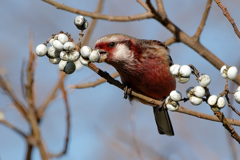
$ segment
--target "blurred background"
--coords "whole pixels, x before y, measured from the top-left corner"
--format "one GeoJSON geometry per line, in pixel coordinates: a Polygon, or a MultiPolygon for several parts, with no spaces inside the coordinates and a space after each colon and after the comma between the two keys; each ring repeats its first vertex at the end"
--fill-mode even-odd
{"type": "MultiPolygon", "coordinates": [[[[96,87],[78,90],[67,88],[71,115],[71,126],[68,152],[60,158],[54,158],[61,160],[77,160],[85,159],[89,160],[102,159],[139,159],[133,139],[133,135],[136,139],[142,155],[144,159],[152,159],[187,160],[194,159],[199,160],[203,159],[207,160],[219,159],[217,160],[234,159],[234,154],[230,146],[229,139],[230,135],[224,128],[221,123],[213,122],[175,112],[170,114],[175,132],[175,137],[159,135],[157,129],[151,107],[136,102],[132,106],[128,100],[123,99],[123,91],[111,85],[105,83],[96,87]],[[133,133],[131,125],[136,125],[136,132],[133,133]]],[[[73,23],[76,14],[60,10],[44,2],[36,0],[9,1],[5,0],[0,0],[0,67],[5,68],[13,89],[20,100],[26,104],[21,92],[20,77],[22,62],[28,59],[29,50],[28,46],[30,30],[34,35],[34,48],[39,44],[45,42],[51,35],[62,31],[70,33],[77,43],[79,31],[73,23]]],[[[213,1],[211,10],[202,34],[200,38],[200,42],[228,65],[239,66],[240,54],[240,41],[235,34],[231,25],[223,14],[221,9],[213,1]]],[[[97,39],[107,34],[114,33],[122,33],[138,38],[165,41],[173,35],[153,18],[141,21],[127,22],[111,22],[103,20],[99,20],[87,46],[93,47],[97,39]]],[[[62,151],[66,129],[66,115],[63,99],[60,95],[48,108],[40,126],[42,136],[49,152],[55,153],[62,151]]],[[[163,0],[164,6],[169,19],[190,36],[194,35],[201,20],[207,1],[198,1],[186,0],[182,1],[170,0],[163,0]]],[[[211,76],[212,81],[209,87],[212,94],[218,94],[224,89],[225,81],[220,75],[218,70],[189,47],[181,43],[175,43],[169,46],[174,63],[187,64],[192,64],[201,72],[211,76]]],[[[58,66],[50,64],[46,57],[40,57],[37,61],[35,76],[36,103],[40,105],[44,100],[58,80],[58,66]]],[[[22,137],[0,123],[0,160],[20,160],[25,159],[27,145],[22,137]]],[[[145,12],[144,8],[134,0],[105,0],[102,13],[110,15],[131,15],[145,12]]],[[[17,111],[8,97],[0,92],[0,111],[4,112],[6,120],[15,125],[25,133],[29,133],[29,126],[17,111]]],[[[67,76],[66,86],[93,81],[100,77],[85,66],[81,70],[67,76]]],[[[223,4],[227,7],[236,24],[240,29],[240,0],[222,0],[223,4]]],[[[77,0],[65,1],[57,1],[82,10],[94,11],[98,2],[97,0],[81,1],[77,0]]],[[[187,108],[212,115],[213,113],[208,105],[192,106],[189,102],[180,104],[187,108]]],[[[177,89],[185,96],[185,91],[188,87],[199,85],[193,76],[187,84],[177,84],[177,89]]],[[[111,73],[116,71],[108,64],[97,64],[101,69],[111,73]]],[[[222,110],[227,117],[240,118],[226,107],[222,110]]],[[[37,160],[41,159],[38,149],[34,149],[32,159],[37,160]]],[[[239,144],[233,139],[233,144],[236,150],[240,149],[239,144]]],[[[240,133],[239,127],[234,126],[235,130],[240,133]]],[[[239,110],[239,104],[232,103],[239,110]]],[[[86,17],[90,23],[92,18],[86,17]]],[[[235,83],[232,89],[236,89],[235,83]]],[[[236,155],[240,158],[240,152],[236,155]]]]}

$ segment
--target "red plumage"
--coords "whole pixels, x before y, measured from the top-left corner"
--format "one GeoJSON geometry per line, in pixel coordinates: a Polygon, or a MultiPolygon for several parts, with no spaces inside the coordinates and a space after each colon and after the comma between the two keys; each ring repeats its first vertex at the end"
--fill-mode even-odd
{"type": "MultiPolygon", "coordinates": [[[[172,63],[171,58],[169,54],[169,49],[165,45],[158,41],[154,40],[143,40],[121,34],[110,34],[99,39],[96,43],[95,48],[100,49],[101,57],[102,60],[111,65],[120,73],[121,80],[124,84],[129,85],[133,91],[137,92],[155,99],[161,100],[167,97],[170,93],[170,92],[176,88],[176,82],[174,77],[170,72],[169,68],[172,63]]],[[[167,111],[160,109],[160,112],[156,106],[154,111],[157,124],[158,124],[159,133],[163,134],[174,135],[172,128],[170,120],[167,111]],[[159,123],[170,123],[165,127],[160,127],[163,125],[159,123]],[[160,118],[158,122],[158,117],[160,118]]],[[[145,104],[147,103],[142,100],[138,100],[145,104]]]]}

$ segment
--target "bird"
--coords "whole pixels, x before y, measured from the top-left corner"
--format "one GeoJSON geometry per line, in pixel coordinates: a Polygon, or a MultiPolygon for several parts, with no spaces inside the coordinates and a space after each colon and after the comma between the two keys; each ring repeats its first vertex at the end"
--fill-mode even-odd
{"type": "MultiPolygon", "coordinates": [[[[139,39],[124,34],[118,33],[109,34],[98,39],[95,44],[95,49],[98,49],[100,53],[100,62],[104,62],[112,66],[116,69],[120,76],[122,83],[133,91],[149,97],[155,99],[163,101],[169,95],[172,90],[175,90],[176,86],[176,82],[175,78],[170,71],[170,67],[173,63],[172,59],[169,53],[169,48],[161,42],[156,40],[151,40],[139,39]]],[[[153,110],[159,134],[163,134],[173,136],[174,132],[170,118],[166,107],[160,106],[153,106],[153,110]]],[[[130,101],[137,100],[144,104],[150,105],[149,103],[141,99],[136,98],[130,95],[130,101]]]]}

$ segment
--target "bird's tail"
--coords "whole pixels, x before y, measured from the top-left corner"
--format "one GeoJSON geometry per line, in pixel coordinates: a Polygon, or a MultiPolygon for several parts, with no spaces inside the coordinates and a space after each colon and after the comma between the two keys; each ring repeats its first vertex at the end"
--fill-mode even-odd
{"type": "Polygon", "coordinates": [[[171,136],[175,135],[174,134],[173,128],[171,122],[168,112],[164,107],[155,106],[154,108],[153,106],[153,110],[155,117],[156,122],[158,129],[159,134],[165,134],[171,136]]]}

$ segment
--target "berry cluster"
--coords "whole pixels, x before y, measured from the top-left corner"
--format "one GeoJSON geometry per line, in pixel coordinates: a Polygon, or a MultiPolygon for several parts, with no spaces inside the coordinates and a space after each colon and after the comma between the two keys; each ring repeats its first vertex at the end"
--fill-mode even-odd
{"type": "Polygon", "coordinates": [[[191,72],[191,68],[187,65],[184,65],[180,66],[179,64],[175,64],[170,67],[170,72],[177,78],[178,82],[183,83],[187,83],[190,79],[191,72]]]}
{"type": "Polygon", "coordinates": [[[89,46],[83,46],[80,50],[81,55],[80,60],[81,63],[86,66],[88,65],[89,61],[94,62],[98,62],[100,59],[100,54],[98,49],[96,49],[92,50],[89,46]]]}
{"type": "MultiPolygon", "coordinates": [[[[79,51],[80,46],[77,46],[75,42],[72,39],[70,35],[66,33],[61,32],[59,33],[54,35],[48,40],[46,44],[39,44],[36,48],[36,54],[41,57],[42,57],[46,55],[49,59],[50,62],[54,64],[58,64],[59,68],[60,71],[64,71],[67,74],[71,74],[77,69],[82,67],[81,62],[83,65],[87,65],[89,61],[96,62],[100,59],[100,53],[96,50],[92,50],[90,47],[86,46],[82,47],[79,51]],[[47,43],[49,43],[51,47],[47,48],[47,47],[47,43]],[[80,52],[82,56],[80,58],[80,52]]],[[[82,16],[80,15],[75,18],[74,23],[77,28],[83,32],[83,30],[87,29],[88,25],[88,21],[82,16]]]]}
{"type": "Polygon", "coordinates": [[[71,40],[71,38],[69,34],[67,34],[60,32],[60,33],[53,36],[52,37],[49,42],[50,46],[49,48],[44,44],[39,44],[36,48],[36,54],[41,57],[46,55],[49,59],[50,62],[54,64],[59,64],[59,70],[63,71],[67,74],[70,74],[74,72],[76,68],[75,62],[79,59],[80,55],[79,50],[78,52],[77,47],[71,40]]]}
{"type": "MultiPolygon", "coordinates": [[[[184,100],[189,100],[191,104],[196,105],[200,105],[204,100],[212,107],[218,107],[216,108],[221,109],[226,105],[226,101],[221,94],[219,96],[215,95],[206,94],[206,90],[207,92],[208,90],[207,86],[210,84],[211,80],[209,76],[205,74],[200,75],[202,76],[197,75],[197,79],[200,86],[190,87],[186,90],[186,94],[188,98],[182,99],[182,96],[180,92],[175,90],[171,92],[169,96],[165,99],[166,106],[169,110],[174,111],[178,110],[179,106],[179,101],[184,100]],[[205,99],[203,98],[206,97],[205,99]]],[[[189,66],[185,65],[180,66],[179,64],[175,64],[170,67],[170,71],[177,79],[180,83],[184,83],[188,82],[190,78],[190,74],[193,73],[193,72],[189,66]]],[[[222,76],[226,79],[233,80],[237,77],[238,71],[236,67],[234,66],[228,67],[230,66],[225,65],[221,68],[220,72],[222,76]]],[[[234,94],[235,99],[237,103],[240,103],[240,87],[238,87],[238,88],[234,94]]]]}

